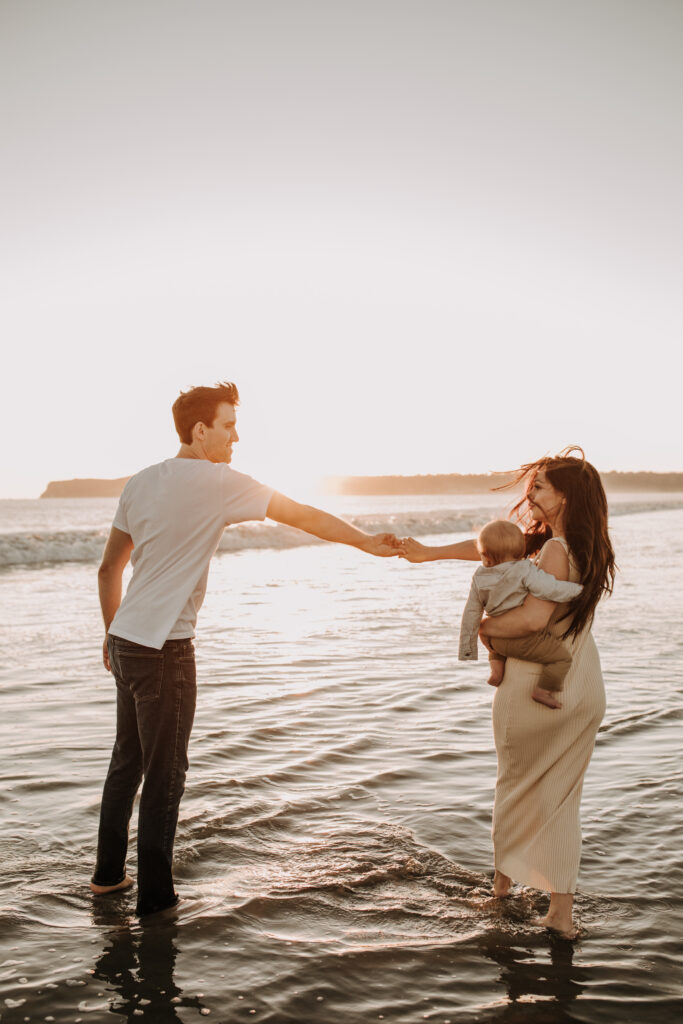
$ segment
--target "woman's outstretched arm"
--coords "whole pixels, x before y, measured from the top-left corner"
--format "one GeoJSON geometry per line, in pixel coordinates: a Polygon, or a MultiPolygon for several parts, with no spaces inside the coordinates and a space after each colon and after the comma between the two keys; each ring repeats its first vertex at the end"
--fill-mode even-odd
{"type": "Polygon", "coordinates": [[[452,544],[440,546],[424,545],[412,538],[403,538],[400,542],[399,557],[413,563],[449,559],[458,559],[479,561],[481,557],[474,539],[470,539],[452,544]]]}

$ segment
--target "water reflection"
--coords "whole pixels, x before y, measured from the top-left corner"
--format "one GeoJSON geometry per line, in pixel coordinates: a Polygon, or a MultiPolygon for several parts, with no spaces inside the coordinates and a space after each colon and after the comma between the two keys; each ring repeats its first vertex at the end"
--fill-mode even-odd
{"type": "Polygon", "coordinates": [[[529,942],[525,936],[525,948],[513,945],[513,939],[509,934],[490,932],[480,940],[481,953],[501,966],[498,982],[506,988],[509,1002],[497,1012],[494,1019],[501,1024],[568,1024],[577,1020],[571,1006],[592,979],[592,974],[587,968],[573,965],[574,944],[555,936],[543,934],[529,942]]]}
{"type": "Polygon", "coordinates": [[[174,921],[158,921],[143,925],[124,923],[108,932],[106,945],[95,964],[94,977],[105,984],[111,993],[110,1012],[120,1015],[132,1024],[147,1020],[156,1024],[169,1024],[183,1021],[177,1012],[182,1008],[191,1007],[201,1011],[206,1006],[196,996],[184,996],[174,980],[174,972],[178,951],[176,941],[179,929],[174,921]]]}

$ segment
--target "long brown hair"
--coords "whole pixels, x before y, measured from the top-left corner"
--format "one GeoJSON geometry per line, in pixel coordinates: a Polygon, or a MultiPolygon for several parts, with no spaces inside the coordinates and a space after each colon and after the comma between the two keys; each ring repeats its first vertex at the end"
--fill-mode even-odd
{"type": "Polygon", "coordinates": [[[616,569],[615,558],[608,531],[608,512],[606,495],[598,472],[585,458],[583,450],[577,446],[570,446],[554,457],[548,456],[521,466],[515,473],[509,486],[525,482],[525,494],[512,510],[526,537],[527,555],[536,553],[553,534],[549,525],[532,520],[527,502],[527,495],[539,470],[543,470],[551,486],[563,495],[566,504],[564,516],[565,536],[579,572],[583,590],[570,604],[567,613],[572,619],[562,638],[574,637],[585,627],[592,623],[596,606],[601,597],[612,593],[616,569]]]}

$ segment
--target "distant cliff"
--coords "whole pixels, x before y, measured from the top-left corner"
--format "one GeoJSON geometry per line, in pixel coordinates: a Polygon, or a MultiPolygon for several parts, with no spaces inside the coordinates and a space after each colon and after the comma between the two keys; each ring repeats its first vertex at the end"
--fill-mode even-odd
{"type": "MultiPolygon", "coordinates": [[[[501,474],[437,474],[431,475],[397,476],[329,477],[324,482],[325,493],[355,495],[377,495],[487,493],[509,481],[512,477],[501,474]]],[[[610,471],[600,475],[607,491],[636,492],[640,491],[663,492],[683,492],[683,473],[627,472],[610,471]]],[[[73,498],[118,497],[129,477],[111,480],[99,479],[78,479],[50,482],[40,498],[73,498]]]]}
{"type": "Polygon", "coordinates": [[[72,498],[119,497],[129,477],[114,479],[77,479],[49,482],[45,490],[39,497],[43,498],[72,498]]]}

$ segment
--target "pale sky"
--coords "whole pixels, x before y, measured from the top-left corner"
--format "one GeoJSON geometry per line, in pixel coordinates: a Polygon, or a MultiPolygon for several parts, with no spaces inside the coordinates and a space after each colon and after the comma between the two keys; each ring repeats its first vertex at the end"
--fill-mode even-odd
{"type": "Polygon", "coordinates": [[[306,480],[333,474],[476,472],[504,469],[577,442],[599,469],[682,471],[683,201],[683,4],[675,0],[191,0],[0,0],[0,230],[1,330],[4,352],[2,497],[36,497],[50,479],[123,476],[176,453],[170,406],[182,387],[233,378],[242,393],[234,466],[294,495],[306,480]]]}

